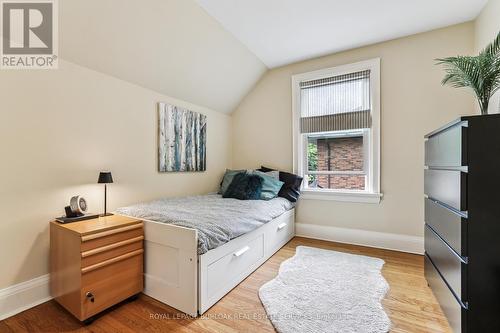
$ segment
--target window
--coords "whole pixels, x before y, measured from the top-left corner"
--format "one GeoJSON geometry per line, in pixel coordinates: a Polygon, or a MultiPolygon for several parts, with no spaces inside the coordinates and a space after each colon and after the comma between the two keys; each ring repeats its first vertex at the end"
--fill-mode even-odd
{"type": "Polygon", "coordinates": [[[306,188],[317,189],[365,190],[367,183],[367,176],[366,167],[368,163],[365,159],[366,156],[365,151],[369,137],[367,129],[358,131],[332,132],[311,134],[306,136],[307,144],[307,168],[304,173],[307,180],[306,188]]]}
{"type": "Polygon", "coordinates": [[[379,58],[368,61],[297,75],[292,77],[294,125],[294,171],[304,177],[303,188],[305,198],[329,199],[346,201],[379,202],[381,196],[379,190],[379,58]]]}

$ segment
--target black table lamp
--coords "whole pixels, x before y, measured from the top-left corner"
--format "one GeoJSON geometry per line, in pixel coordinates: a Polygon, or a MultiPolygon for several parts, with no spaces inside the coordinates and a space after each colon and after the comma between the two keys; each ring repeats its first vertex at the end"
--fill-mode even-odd
{"type": "Polygon", "coordinates": [[[104,215],[102,216],[108,216],[113,214],[107,214],[107,184],[113,183],[113,180],[111,172],[100,172],[98,180],[99,185],[100,184],[104,184],[104,215]]]}

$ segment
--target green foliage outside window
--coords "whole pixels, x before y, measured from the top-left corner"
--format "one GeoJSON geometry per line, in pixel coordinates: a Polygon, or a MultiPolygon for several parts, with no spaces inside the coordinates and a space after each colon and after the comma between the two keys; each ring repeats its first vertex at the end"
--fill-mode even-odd
{"type": "MultiPolygon", "coordinates": [[[[310,142],[308,144],[308,170],[313,171],[317,171],[318,163],[318,157],[317,144],[315,141],[314,143],[310,142]]],[[[315,179],[315,175],[308,175],[308,179],[309,183],[313,182],[315,179]]]]}

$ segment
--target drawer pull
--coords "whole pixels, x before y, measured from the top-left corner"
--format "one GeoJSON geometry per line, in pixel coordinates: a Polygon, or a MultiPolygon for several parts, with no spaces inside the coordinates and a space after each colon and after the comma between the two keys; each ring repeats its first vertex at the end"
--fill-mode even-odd
{"type": "Polygon", "coordinates": [[[123,227],[109,230],[103,232],[82,236],[82,242],[84,242],[98,238],[99,238],[119,233],[131,230],[142,228],[142,223],[138,223],[140,224],[135,224],[128,226],[123,227]]]}
{"type": "Polygon", "coordinates": [[[277,228],[278,231],[281,230],[287,226],[287,223],[285,222],[280,224],[279,224],[277,228]]]}
{"type": "Polygon", "coordinates": [[[112,264],[132,257],[137,255],[141,255],[145,251],[142,249],[134,251],[133,251],[117,257],[109,259],[99,263],[89,266],[85,267],[81,269],[82,274],[84,274],[95,270],[112,264]]]}
{"type": "Polygon", "coordinates": [[[94,296],[91,292],[87,292],[86,295],[87,299],[89,299],[93,304],[95,301],[95,300],[94,296]]]}
{"type": "Polygon", "coordinates": [[[114,249],[123,246],[144,240],[144,236],[139,236],[134,238],[133,238],[119,242],[97,248],[83,252],[82,251],[81,257],[83,258],[114,249]]]}
{"type": "Polygon", "coordinates": [[[250,248],[249,246],[245,246],[245,247],[241,249],[236,252],[235,252],[232,254],[236,257],[239,257],[249,250],[250,248]]]}

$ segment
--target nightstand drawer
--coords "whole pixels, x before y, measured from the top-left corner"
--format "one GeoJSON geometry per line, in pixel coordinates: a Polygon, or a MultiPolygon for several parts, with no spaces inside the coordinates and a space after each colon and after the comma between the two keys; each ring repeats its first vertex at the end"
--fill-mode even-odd
{"type": "Polygon", "coordinates": [[[97,313],[142,291],[143,287],[143,256],[142,251],[136,251],[136,254],[118,261],[99,267],[82,274],[82,287],[81,291],[82,313],[82,317],[87,318],[97,313]]]}
{"type": "Polygon", "coordinates": [[[130,225],[101,232],[93,234],[86,235],[81,237],[82,242],[81,247],[81,252],[84,252],[102,247],[108,245],[113,244],[141,236],[143,236],[143,225],[144,224],[140,223],[130,225]]]}
{"type": "Polygon", "coordinates": [[[82,265],[81,263],[82,268],[96,264],[125,254],[131,252],[138,250],[143,249],[143,236],[137,236],[139,237],[132,238],[119,242],[107,245],[101,247],[86,251],[81,253],[82,259],[81,258],[82,265]]]}
{"type": "Polygon", "coordinates": [[[50,223],[51,261],[51,281],[50,290],[54,299],[77,318],[82,321],[86,320],[105,309],[141,292],[143,288],[143,275],[144,233],[142,221],[118,215],[111,215],[103,217],[65,224],[61,224],[54,221],[50,223]]]}

